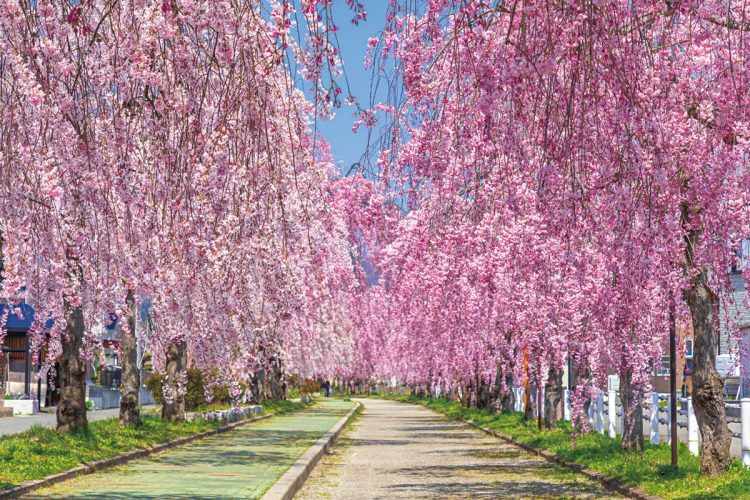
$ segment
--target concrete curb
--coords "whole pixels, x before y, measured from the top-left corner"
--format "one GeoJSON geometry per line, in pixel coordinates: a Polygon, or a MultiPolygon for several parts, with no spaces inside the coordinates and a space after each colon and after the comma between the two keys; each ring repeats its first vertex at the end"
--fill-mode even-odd
{"type": "Polygon", "coordinates": [[[314,468],[327,451],[335,442],[362,403],[355,401],[355,406],[343,417],[323,436],[297,460],[277,482],[262,496],[262,500],[292,500],[294,496],[302,487],[314,468]]]}
{"type": "Polygon", "coordinates": [[[471,421],[462,421],[467,425],[477,429],[533,454],[540,456],[550,462],[566,468],[574,472],[579,473],[599,483],[606,489],[610,491],[633,499],[642,500],[661,500],[661,497],[650,495],[642,488],[625,485],[613,478],[599,472],[587,469],[576,463],[563,460],[555,454],[518,441],[513,438],[477,424],[471,421]]]}
{"type": "Polygon", "coordinates": [[[179,438],[147,448],[133,450],[105,459],[81,465],[69,470],[54,474],[38,480],[27,481],[12,489],[0,491],[0,500],[15,499],[39,489],[53,485],[79,476],[93,473],[111,467],[122,465],[134,459],[142,458],[204,438],[229,431],[237,427],[269,418],[277,414],[274,413],[235,422],[213,429],[189,436],[179,438]]]}

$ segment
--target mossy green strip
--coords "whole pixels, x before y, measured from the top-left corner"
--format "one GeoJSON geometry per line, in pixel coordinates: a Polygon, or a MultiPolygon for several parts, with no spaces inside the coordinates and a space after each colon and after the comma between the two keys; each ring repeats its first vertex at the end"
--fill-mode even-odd
{"type": "Polygon", "coordinates": [[[318,439],[352,408],[353,403],[336,400],[325,400],[315,406],[236,428],[226,433],[214,436],[143,459],[134,460],[123,466],[84,476],[37,493],[36,497],[98,498],[258,498],[318,439]]]}
{"type": "MultiPolygon", "coordinates": [[[[87,430],[66,434],[59,434],[53,429],[41,427],[33,427],[28,431],[16,434],[0,436],[0,489],[10,489],[26,481],[40,479],[81,465],[108,458],[133,450],[149,447],[175,439],[192,435],[221,426],[216,422],[199,421],[180,423],[163,423],[158,416],[144,415],[142,427],[122,427],[115,418],[90,423],[87,430]]],[[[263,405],[264,414],[303,408],[304,405],[287,401],[268,402],[263,405]]]]}

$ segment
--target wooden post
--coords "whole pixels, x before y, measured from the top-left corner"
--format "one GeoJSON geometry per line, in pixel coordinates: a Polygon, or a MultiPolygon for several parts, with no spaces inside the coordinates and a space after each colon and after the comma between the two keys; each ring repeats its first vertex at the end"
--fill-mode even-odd
{"type": "Polygon", "coordinates": [[[677,407],[676,384],[676,337],[675,310],[674,298],[670,302],[669,310],[670,332],[669,330],[670,342],[670,413],[671,447],[671,462],[672,466],[677,467],[678,463],[677,452],[677,407]]]}
{"type": "Polygon", "coordinates": [[[524,390],[524,414],[527,414],[530,403],[530,397],[528,383],[529,383],[528,378],[528,353],[526,349],[524,349],[523,367],[524,369],[524,386],[523,384],[524,390]]]}
{"type": "Polygon", "coordinates": [[[542,388],[541,383],[537,383],[537,401],[538,429],[541,430],[542,428],[542,388]]]}

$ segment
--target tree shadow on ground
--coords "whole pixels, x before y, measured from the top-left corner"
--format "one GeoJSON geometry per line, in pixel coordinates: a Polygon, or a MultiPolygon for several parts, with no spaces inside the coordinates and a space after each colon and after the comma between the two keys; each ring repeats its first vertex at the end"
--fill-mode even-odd
{"type": "Polygon", "coordinates": [[[562,483],[553,483],[532,480],[516,481],[480,482],[450,482],[451,477],[447,477],[445,482],[426,484],[418,482],[397,484],[390,487],[393,492],[393,496],[416,498],[442,498],[446,497],[469,498],[576,498],[601,498],[603,493],[593,490],[587,490],[578,486],[562,483]]]}

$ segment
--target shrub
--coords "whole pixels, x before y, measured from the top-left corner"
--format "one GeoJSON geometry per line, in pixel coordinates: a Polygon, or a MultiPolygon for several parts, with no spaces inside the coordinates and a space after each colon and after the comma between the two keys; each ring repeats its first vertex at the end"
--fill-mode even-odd
{"type": "Polygon", "coordinates": [[[163,392],[162,388],[163,380],[163,376],[155,372],[152,373],[146,378],[145,383],[146,388],[151,392],[154,398],[155,402],[159,405],[163,404],[163,392]]]}
{"type": "Polygon", "coordinates": [[[301,394],[305,395],[309,395],[316,392],[320,391],[320,384],[313,379],[305,379],[300,386],[300,390],[301,394]]]}
{"type": "Polygon", "coordinates": [[[231,399],[228,386],[224,384],[217,386],[212,387],[212,403],[218,403],[227,404],[231,403],[231,399]]]}
{"type": "Polygon", "coordinates": [[[301,397],[301,394],[298,389],[292,387],[288,389],[287,394],[287,398],[290,399],[295,399],[301,397]]]}
{"type": "MultiPolygon", "coordinates": [[[[186,410],[193,410],[199,407],[206,405],[205,389],[205,385],[203,373],[197,369],[187,369],[187,388],[185,396],[185,402],[186,410]]],[[[147,389],[153,394],[155,402],[160,405],[163,404],[163,384],[164,378],[161,374],[153,373],[146,378],[145,383],[147,389]]],[[[230,401],[229,390],[226,385],[213,386],[213,398],[212,403],[228,404],[230,401]]]]}
{"type": "Polygon", "coordinates": [[[187,369],[187,389],[185,397],[185,405],[187,410],[191,410],[206,403],[205,396],[205,389],[203,375],[201,371],[196,369],[187,369]]]}

